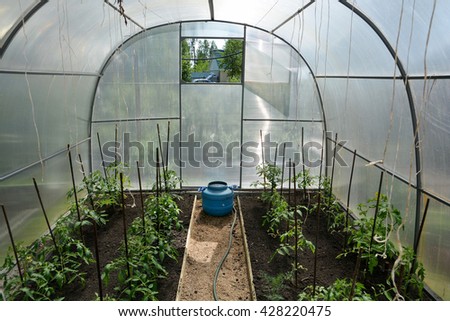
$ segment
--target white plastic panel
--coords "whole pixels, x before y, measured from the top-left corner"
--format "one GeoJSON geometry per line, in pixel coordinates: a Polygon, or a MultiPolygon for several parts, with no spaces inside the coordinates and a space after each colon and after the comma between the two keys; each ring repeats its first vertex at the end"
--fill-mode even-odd
{"type": "Polygon", "coordinates": [[[347,75],[384,76],[398,74],[394,60],[383,43],[367,23],[350,10],[337,1],[319,0],[307,8],[277,30],[275,34],[290,43],[300,52],[311,67],[315,74],[321,76],[325,75],[329,76],[334,75],[342,76],[347,75]]]}
{"type": "MultiPolygon", "coordinates": [[[[66,194],[72,186],[72,182],[68,156],[68,152],[64,152],[55,157],[21,172],[13,177],[0,182],[0,204],[4,204],[7,212],[9,222],[12,230],[15,243],[23,242],[25,245],[30,243],[48,231],[43,214],[32,179],[35,178],[43,201],[43,203],[51,224],[55,222],[57,218],[66,213],[70,200],[66,200],[66,194]]],[[[79,163],[77,163],[77,154],[82,155],[85,168],[89,168],[88,148],[90,143],[86,142],[71,149],[71,153],[74,169],[75,179],[78,184],[82,179],[79,163]]],[[[9,246],[11,245],[3,214],[0,217],[0,262],[3,262],[4,257],[9,246]]]]}
{"type": "Polygon", "coordinates": [[[28,165],[38,161],[66,148],[68,144],[72,145],[89,137],[90,107],[97,78],[91,77],[60,76],[24,74],[9,74],[1,73],[0,78],[0,86],[2,90],[0,96],[0,147],[3,155],[9,155],[0,159],[0,177],[28,165]]]}
{"type": "Polygon", "coordinates": [[[357,7],[365,13],[381,30],[385,35],[393,48],[397,48],[398,55],[409,75],[422,76],[424,73],[436,75],[449,74],[450,70],[450,39],[448,36],[448,31],[450,27],[450,21],[448,18],[448,12],[450,12],[450,1],[444,1],[416,0],[394,1],[390,1],[388,5],[380,5],[380,3],[368,0],[359,0],[355,2],[357,7]]]}
{"type": "Polygon", "coordinates": [[[263,119],[318,120],[322,119],[319,100],[316,85],[306,64],[302,61],[297,52],[284,42],[264,32],[248,27],[246,39],[247,40],[246,51],[245,76],[245,98],[244,119],[263,119]]]}
{"type": "Polygon", "coordinates": [[[269,30],[269,31],[277,27],[281,23],[307,4],[309,1],[306,0],[296,1],[258,0],[257,2],[236,0],[213,0],[214,5],[215,19],[220,20],[244,23],[269,30]]]}
{"type": "Polygon", "coordinates": [[[22,17],[25,12],[39,2],[35,0],[24,0],[20,1],[14,0],[3,0],[0,6],[0,50],[7,37],[11,32],[15,25],[20,22],[22,17]]]}
{"type": "Polygon", "coordinates": [[[222,38],[244,38],[244,28],[242,25],[238,25],[226,23],[214,22],[209,21],[207,22],[191,22],[183,23],[181,33],[182,37],[203,38],[213,38],[217,37],[222,38]]]}
{"type": "Polygon", "coordinates": [[[420,149],[422,154],[423,178],[423,188],[450,201],[450,166],[449,168],[450,156],[449,140],[450,134],[450,114],[448,109],[450,98],[450,93],[448,89],[450,85],[450,80],[445,80],[415,80],[410,82],[414,93],[416,110],[420,127],[420,149]]]}
{"type": "Polygon", "coordinates": [[[423,262],[426,273],[425,282],[444,300],[450,300],[450,277],[448,271],[448,263],[450,260],[450,244],[449,240],[450,230],[450,221],[448,217],[449,212],[448,207],[433,200],[431,200],[424,226],[422,236],[419,245],[419,260],[423,262]]]}
{"type": "MultiPolygon", "coordinates": [[[[97,123],[92,126],[92,132],[93,138],[91,142],[92,160],[93,170],[99,170],[103,173],[102,163],[97,134],[100,138],[100,143],[102,147],[103,159],[106,165],[113,163],[116,159],[124,165],[125,169],[125,174],[131,179],[131,187],[135,189],[139,188],[139,183],[137,169],[137,162],[139,162],[142,185],[143,189],[151,189],[156,179],[156,160],[157,162],[156,150],[159,146],[159,139],[160,137],[163,150],[164,163],[166,163],[167,149],[167,142],[169,142],[169,148],[168,152],[169,162],[169,169],[174,170],[180,176],[178,164],[175,160],[179,160],[179,145],[176,141],[176,137],[180,138],[179,127],[179,120],[161,120],[132,121],[113,123],[97,123]],[[117,159],[114,153],[114,148],[116,136],[116,125],[117,127],[117,159]],[[160,130],[160,136],[158,136],[158,125],[160,130]],[[170,135],[168,140],[167,134],[170,135]]],[[[161,157],[159,162],[163,163],[161,157]]]]}
{"type": "Polygon", "coordinates": [[[206,186],[208,182],[215,180],[225,181],[229,184],[239,184],[240,166],[239,168],[240,154],[241,121],[242,85],[219,85],[200,84],[196,85],[182,85],[181,91],[182,103],[182,142],[189,142],[181,151],[181,160],[185,163],[182,169],[183,186],[206,186]],[[190,141],[195,142],[194,146],[190,141]]]}
{"type": "MultiPolygon", "coordinates": [[[[251,184],[259,179],[257,175],[255,166],[261,163],[262,159],[261,142],[260,133],[262,133],[264,147],[264,159],[268,162],[275,163],[275,159],[278,166],[282,167],[284,154],[285,174],[286,179],[289,174],[287,166],[289,159],[296,164],[296,174],[302,170],[302,161],[304,158],[306,168],[310,170],[312,176],[318,176],[320,171],[320,161],[323,131],[323,123],[312,123],[280,121],[245,121],[243,127],[243,149],[246,151],[243,154],[242,187],[247,188],[251,187],[251,184]],[[302,156],[302,127],[304,132],[305,157],[302,156]],[[286,152],[283,151],[286,145],[286,152]]],[[[286,181],[285,185],[287,188],[288,184],[286,181]]]]}
{"type": "Polygon", "coordinates": [[[348,141],[346,146],[352,150],[356,149],[362,155],[372,161],[383,160],[385,166],[397,173],[407,180],[415,184],[415,155],[413,151],[414,143],[411,114],[404,86],[402,81],[364,79],[319,79],[320,87],[323,94],[323,99],[327,122],[327,130],[333,132],[333,138],[336,132],[340,140],[348,141]]]}
{"type": "Polygon", "coordinates": [[[179,25],[172,25],[146,31],[130,41],[114,55],[106,68],[98,86],[93,116],[94,120],[134,119],[162,117],[178,117],[179,109],[179,25]]]}
{"type": "Polygon", "coordinates": [[[52,0],[43,6],[30,18],[22,29],[17,33],[0,61],[0,69],[13,70],[23,70],[61,72],[98,72],[111,51],[123,41],[140,30],[137,26],[129,22],[127,26],[117,12],[101,1],[70,1],[52,0]]]}

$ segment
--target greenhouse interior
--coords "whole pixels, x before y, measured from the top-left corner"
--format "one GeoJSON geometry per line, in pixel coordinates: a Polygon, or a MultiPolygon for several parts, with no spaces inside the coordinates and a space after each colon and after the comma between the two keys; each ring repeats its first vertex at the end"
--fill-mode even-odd
{"type": "MultiPolygon", "coordinates": [[[[169,286],[160,285],[173,259],[184,265],[172,281],[176,292],[170,299],[198,300],[180,292],[195,273],[188,273],[185,248],[213,242],[181,239],[177,255],[172,245],[180,224],[193,236],[195,203],[205,199],[221,183],[232,197],[231,209],[245,224],[246,277],[249,293],[233,299],[220,283],[216,286],[222,300],[304,299],[309,300],[450,300],[450,168],[446,163],[450,158],[450,73],[449,0],[370,1],[366,0],[228,0],[0,0],[0,196],[0,271],[2,300],[77,300],[73,288],[92,287],[94,295],[83,300],[165,300],[157,295],[169,286]],[[263,274],[255,259],[250,229],[261,229],[274,245],[266,265],[282,262],[285,268],[263,274]],[[123,226],[114,233],[122,238],[114,250],[126,254],[106,264],[106,251],[96,244],[115,216],[123,226]],[[320,276],[326,258],[346,267],[346,271],[330,272],[335,278],[320,276]],[[284,276],[285,287],[277,294],[266,292],[278,275],[284,276]],[[325,233],[340,251],[325,254],[325,233]],[[182,211],[179,198],[189,199],[190,207],[182,211]],[[154,268],[150,274],[138,269],[140,263],[154,268]],[[251,221],[252,203],[260,216],[251,221]],[[132,222],[131,211],[137,218],[127,230],[124,224],[132,222]],[[85,273],[88,265],[95,272],[85,273]]],[[[199,249],[198,259],[206,264],[210,248],[199,249]]],[[[214,226],[231,217],[210,215],[214,226]]],[[[223,240],[228,243],[229,220],[223,240]]]]}

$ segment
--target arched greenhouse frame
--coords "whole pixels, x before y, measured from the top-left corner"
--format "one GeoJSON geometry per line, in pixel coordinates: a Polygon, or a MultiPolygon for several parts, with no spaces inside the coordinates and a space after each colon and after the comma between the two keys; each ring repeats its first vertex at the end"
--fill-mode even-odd
{"type": "MultiPolygon", "coordinates": [[[[129,179],[125,192],[132,194],[142,190],[151,195],[169,167],[177,179],[174,192],[199,194],[209,182],[224,181],[234,186],[236,195],[263,193],[258,170],[269,164],[282,169],[282,180],[275,189],[289,196],[297,183],[289,181],[291,174],[305,172],[314,178],[307,189],[316,205],[326,187],[347,218],[358,220],[362,205],[383,193],[388,205],[401,213],[401,224],[388,236],[396,248],[410,247],[426,273],[423,279],[424,290],[430,299],[450,300],[450,219],[449,123],[450,41],[448,33],[450,2],[442,0],[411,0],[380,2],[361,0],[275,0],[257,1],[217,0],[125,0],[121,1],[3,0],[0,7],[0,146],[2,153],[0,164],[0,261],[4,260],[13,241],[27,245],[48,232],[61,217],[67,216],[74,186],[83,182],[83,176],[96,172],[106,177],[105,166],[119,164],[129,179]],[[224,61],[228,56],[239,57],[238,75],[234,77],[224,61]],[[207,58],[200,58],[200,48],[215,43],[207,58]],[[239,50],[227,56],[227,44],[238,43],[239,50]],[[209,70],[194,69],[204,59],[209,70]]],[[[373,221],[378,209],[372,207],[367,214],[373,221]]],[[[379,241],[373,234],[370,243],[379,241]]]]}

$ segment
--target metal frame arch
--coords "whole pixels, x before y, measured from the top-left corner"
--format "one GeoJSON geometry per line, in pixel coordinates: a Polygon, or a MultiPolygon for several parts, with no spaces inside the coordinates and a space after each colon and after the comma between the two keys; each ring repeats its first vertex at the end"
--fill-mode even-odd
{"type": "Polygon", "coordinates": [[[414,242],[416,242],[418,235],[418,231],[420,224],[420,214],[422,206],[422,177],[421,170],[422,172],[420,145],[420,136],[418,128],[418,124],[415,106],[408,75],[401,60],[398,56],[394,48],[380,29],[371,19],[355,6],[347,1],[349,0],[339,0],[339,2],[350,10],[365,22],[367,23],[370,28],[374,31],[384,44],[396,63],[396,65],[400,72],[405,88],[408,99],[410,110],[414,139],[414,152],[416,164],[415,168],[416,188],[416,208],[415,219],[414,242]]]}

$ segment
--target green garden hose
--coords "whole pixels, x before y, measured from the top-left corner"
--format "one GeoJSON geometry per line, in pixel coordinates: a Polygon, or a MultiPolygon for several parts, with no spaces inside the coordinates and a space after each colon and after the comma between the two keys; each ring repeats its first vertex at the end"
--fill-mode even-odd
{"type": "Polygon", "coordinates": [[[219,301],[217,294],[217,281],[219,273],[231,249],[233,237],[233,231],[236,223],[237,217],[237,212],[235,207],[233,205],[234,218],[231,227],[229,237],[229,242],[228,247],[226,252],[219,263],[216,269],[213,282],[213,296],[215,301],[219,301]]]}

